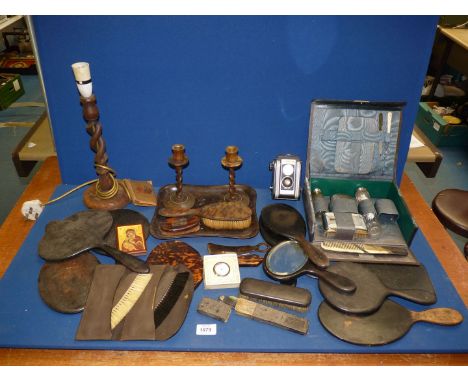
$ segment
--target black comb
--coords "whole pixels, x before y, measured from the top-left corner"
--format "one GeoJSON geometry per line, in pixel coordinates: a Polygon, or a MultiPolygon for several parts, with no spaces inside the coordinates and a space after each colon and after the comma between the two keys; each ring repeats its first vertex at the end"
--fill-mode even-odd
{"type": "Polygon", "coordinates": [[[189,276],[189,272],[181,272],[176,275],[173,280],[166,292],[156,307],[154,311],[154,316],[155,330],[159,327],[166,318],[177,301],[185,287],[189,276]]]}

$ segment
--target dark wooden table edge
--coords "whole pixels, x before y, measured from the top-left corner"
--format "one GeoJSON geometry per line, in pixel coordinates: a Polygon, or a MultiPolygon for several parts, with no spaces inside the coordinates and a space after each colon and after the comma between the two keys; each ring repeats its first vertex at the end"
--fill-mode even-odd
{"type": "Polygon", "coordinates": [[[412,354],[376,353],[347,354],[335,353],[276,353],[184,352],[149,351],[81,350],[23,349],[0,349],[0,365],[40,365],[77,366],[81,365],[104,366],[112,365],[133,366],[221,366],[229,365],[234,366],[373,366],[411,366],[429,366],[433,365],[446,366],[460,366],[468,364],[468,354],[424,354],[416,353],[412,354]]]}
{"type": "MultiPolygon", "coordinates": [[[[0,348],[0,366],[13,365],[130,365],[138,366],[155,365],[183,365],[187,366],[200,365],[223,365],[270,366],[279,365],[306,366],[343,366],[360,365],[364,366],[377,365],[419,365],[423,366],[436,365],[445,366],[468,365],[468,353],[450,354],[430,354],[408,353],[396,354],[376,353],[354,354],[320,353],[240,353],[194,352],[139,351],[44,349],[9,348],[0,348]]],[[[462,255],[448,234],[419,194],[410,180],[404,175],[401,187],[402,193],[415,219],[464,302],[468,302],[468,282],[464,276],[467,264],[462,255]]],[[[61,181],[56,158],[48,158],[15,206],[0,229],[0,243],[8,227],[22,223],[20,235],[21,239],[16,248],[9,248],[10,252],[14,251],[13,255],[8,256],[0,271],[0,276],[5,271],[32,227],[33,222],[24,222],[18,214],[22,202],[33,198],[37,194],[41,194],[43,200],[47,200],[55,188],[61,181]]]]}

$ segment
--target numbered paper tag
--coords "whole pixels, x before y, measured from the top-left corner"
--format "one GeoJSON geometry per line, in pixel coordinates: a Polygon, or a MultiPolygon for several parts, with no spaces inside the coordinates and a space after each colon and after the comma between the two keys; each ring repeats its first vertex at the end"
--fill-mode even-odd
{"type": "Polygon", "coordinates": [[[13,83],[13,84],[15,91],[17,91],[21,89],[21,87],[18,80],[14,80],[13,83]]]}
{"type": "Polygon", "coordinates": [[[217,333],[217,325],[215,324],[197,324],[196,329],[196,335],[216,335],[217,333]]]}
{"type": "Polygon", "coordinates": [[[440,129],[440,125],[436,122],[433,123],[433,128],[437,131],[441,130],[440,129]]]}

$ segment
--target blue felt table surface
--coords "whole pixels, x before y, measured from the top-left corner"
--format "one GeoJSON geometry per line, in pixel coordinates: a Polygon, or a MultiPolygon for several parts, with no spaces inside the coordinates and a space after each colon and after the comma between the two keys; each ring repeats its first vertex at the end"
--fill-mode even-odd
{"type": "MultiPolygon", "coordinates": [[[[317,317],[317,310],[322,300],[317,284],[317,280],[306,276],[299,279],[298,286],[308,288],[313,296],[311,311],[307,313],[310,323],[309,334],[304,336],[250,320],[233,313],[226,324],[196,313],[196,307],[203,296],[215,298],[223,294],[237,294],[238,289],[204,290],[202,283],[195,292],[186,321],[175,336],[166,341],[75,341],[74,337],[82,314],[60,314],[48,308],[39,296],[37,284],[38,274],[44,262],[38,255],[37,247],[47,223],[52,220],[61,219],[85,208],[82,202],[82,192],[77,192],[47,207],[31,231],[0,283],[0,347],[87,349],[194,351],[289,352],[378,353],[468,353],[468,312],[466,308],[421,232],[417,233],[412,245],[412,250],[420,262],[425,265],[437,294],[438,302],[430,307],[448,307],[456,309],[464,315],[465,321],[457,326],[447,327],[424,323],[416,323],[406,336],[395,342],[384,346],[368,347],[353,345],[339,340],[327,332],[321,325],[317,317]],[[217,336],[196,336],[196,324],[211,324],[217,323],[217,336]]],[[[259,236],[246,240],[215,238],[189,238],[183,239],[203,255],[207,254],[207,242],[213,242],[228,245],[255,244],[263,240],[259,236]]],[[[266,205],[274,202],[268,190],[258,190],[257,213],[266,205]]],[[[261,267],[251,268],[241,268],[241,277],[267,278],[261,267]]],[[[419,311],[430,308],[400,299],[391,298],[412,310],[419,311]]],[[[128,206],[142,213],[151,221],[155,208],[128,206]]],[[[161,241],[151,237],[147,241],[148,252],[161,241]]],[[[288,202],[304,214],[302,201],[288,202]]],[[[55,195],[59,195],[72,187],[63,185],[56,190],[55,195]]],[[[110,259],[97,255],[101,263],[112,263],[110,259]]]]}

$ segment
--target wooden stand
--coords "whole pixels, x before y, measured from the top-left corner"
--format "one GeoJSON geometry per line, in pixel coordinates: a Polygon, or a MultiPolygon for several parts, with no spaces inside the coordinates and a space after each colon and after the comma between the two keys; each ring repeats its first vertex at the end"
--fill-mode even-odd
{"type": "Polygon", "coordinates": [[[96,104],[96,99],[94,95],[88,97],[79,97],[83,108],[83,115],[87,125],[86,130],[91,137],[90,144],[90,148],[95,154],[94,162],[98,176],[98,182],[89,187],[83,194],[84,203],[88,208],[102,210],[112,210],[125,207],[130,201],[130,200],[125,190],[114,177],[112,171],[108,166],[108,157],[105,142],[102,136],[102,127],[99,121],[99,111],[96,104]]]}
{"type": "Polygon", "coordinates": [[[114,210],[124,208],[130,201],[126,192],[120,184],[116,195],[111,198],[107,199],[103,199],[97,194],[96,185],[94,184],[84,191],[83,195],[83,199],[84,203],[87,207],[91,209],[102,210],[114,210]]]}

